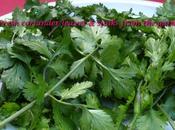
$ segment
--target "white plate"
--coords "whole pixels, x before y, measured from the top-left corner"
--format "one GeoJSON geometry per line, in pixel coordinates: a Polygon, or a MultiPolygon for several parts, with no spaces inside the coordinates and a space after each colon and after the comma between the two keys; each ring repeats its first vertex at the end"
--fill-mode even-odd
{"type": "MultiPolygon", "coordinates": [[[[146,15],[150,17],[156,13],[156,8],[161,6],[163,4],[161,3],[148,1],[132,0],[93,0],[92,2],[85,0],[71,0],[72,4],[76,6],[84,6],[93,4],[102,3],[109,8],[113,8],[118,9],[116,10],[120,12],[125,11],[127,11],[132,8],[134,13],[139,14],[137,13],[142,12],[146,15]]],[[[5,15],[0,17],[0,20],[10,19],[12,17],[11,14],[11,13],[5,15]]],[[[56,3],[54,2],[50,2],[49,5],[53,5],[56,3]]]]}

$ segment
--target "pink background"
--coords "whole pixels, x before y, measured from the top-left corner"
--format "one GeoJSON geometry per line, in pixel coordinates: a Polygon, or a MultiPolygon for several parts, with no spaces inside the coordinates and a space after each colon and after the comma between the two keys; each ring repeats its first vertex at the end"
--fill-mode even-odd
{"type": "MultiPolygon", "coordinates": [[[[10,12],[13,10],[17,7],[22,8],[24,6],[25,0],[0,0],[0,16],[1,16],[10,12]]],[[[55,0],[39,0],[42,2],[48,2],[53,1],[55,0]]],[[[154,1],[158,2],[162,2],[165,0],[151,0],[154,1]]]]}

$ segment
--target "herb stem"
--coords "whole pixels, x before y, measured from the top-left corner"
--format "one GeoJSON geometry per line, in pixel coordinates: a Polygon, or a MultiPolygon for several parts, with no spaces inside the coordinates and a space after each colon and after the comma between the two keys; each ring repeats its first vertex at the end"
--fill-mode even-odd
{"type": "Polygon", "coordinates": [[[14,39],[16,35],[16,32],[15,32],[12,37],[11,42],[12,46],[14,43],[14,39]]]}
{"type": "Polygon", "coordinates": [[[154,107],[161,99],[165,94],[167,91],[174,83],[171,83],[168,85],[167,86],[163,91],[161,94],[155,101],[151,107],[154,107]]]}
{"type": "MultiPolygon", "coordinates": [[[[46,97],[53,91],[62,83],[74,72],[77,68],[91,56],[97,49],[96,50],[84,57],[80,63],[78,64],[68,73],[59,81],[57,81],[59,82],[55,84],[50,90],[45,93],[44,97],[46,97]]],[[[20,110],[15,113],[1,122],[0,123],[0,127],[2,127],[6,124],[10,122],[16,118],[29,109],[36,103],[36,100],[33,101],[24,107],[20,110]]]]}
{"type": "Polygon", "coordinates": [[[61,104],[67,105],[70,106],[74,106],[75,107],[76,106],[82,108],[92,108],[94,107],[86,106],[88,105],[78,104],[74,104],[66,102],[65,102],[61,100],[56,99],[54,96],[50,95],[47,95],[57,102],[61,104]]]}
{"type": "Polygon", "coordinates": [[[110,74],[114,80],[116,80],[120,85],[119,79],[113,74],[109,68],[101,63],[98,59],[93,56],[91,56],[96,63],[98,64],[110,74]]]}
{"type": "Polygon", "coordinates": [[[47,96],[53,91],[62,83],[73,73],[76,69],[90,57],[96,50],[94,51],[86,56],[86,57],[83,58],[80,63],[79,63],[70,71],[56,84],[46,93],[45,92],[45,96],[47,96]]]}
{"type": "Polygon", "coordinates": [[[43,79],[46,80],[46,75],[47,69],[52,62],[55,58],[57,56],[54,55],[49,61],[45,67],[43,71],[43,79]]]}
{"type": "Polygon", "coordinates": [[[48,36],[50,37],[52,34],[53,33],[55,32],[58,27],[59,26],[55,27],[50,31],[52,32],[49,32],[48,36]]]}
{"type": "Polygon", "coordinates": [[[0,128],[4,126],[6,124],[10,122],[14,119],[21,115],[21,114],[31,108],[36,102],[36,100],[33,101],[24,107],[20,110],[15,113],[1,122],[0,123],[0,128]]]}

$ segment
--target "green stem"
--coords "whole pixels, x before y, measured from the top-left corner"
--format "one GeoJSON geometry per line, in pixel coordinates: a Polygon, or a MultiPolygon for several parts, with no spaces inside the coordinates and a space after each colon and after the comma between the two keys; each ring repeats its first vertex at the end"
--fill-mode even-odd
{"type": "Polygon", "coordinates": [[[50,31],[52,32],[49,32],[48,36],[50,37],[56,30],[58,27],[57,25],[56,27],[55,27],[50,31]]]}
{"type": "Polygon", "coordinates": [[[19,116],[24,112],[31,108],[35,103],[37,101],[33,101],[27,105],[20,110],[18,111],[14,114],[7,118],[1,122],[0,123],[0,128],[4,126],[6,124],[10,122],[19,116]]]}
{"type": "Polygon", "coordinates": [[[101,63],[98,59],[93,56],[91,56],[95,62],[101,66],[101,67],[107,71],[108,71],[108,72],[112,77],[112,78],[118,82],[120,85],[119,79],[113,74],[109,68],[101,63]]]}
{"type": "Polygon", "coordinates": [[[43,71],[43,78],[45,81],[46,77],[46,73],[48,68],[53,61],[57,56],[61,54],[60,51],[62,48],[62,47],[57,51],[56,51],[54,55],[52,57],[44,68],[43,71]]]}
{"type": "Polygon", "coordinates": [[[43,78],[45,81],[46,77],[46,73],[49,66],[53,61],[55,59],[56,55],[54,55],[49,61],[47,65],[45,67],[43,71],[43,78]]]}
{"type": "MultiPolygon", "coordinates": [[[[63,82],[73,73],[76,69],[90,57],[94,52],[93,52],[89,54],[81,60],[81,62],[77,64],[74,68],[65,75],[59,82],[55,85],[46,93],[45,94],[46,97],[48,95],[53,91],[63,82]]],[[[95,51],[96,51],[96,50],[95,49],[95,51]]]]}
{"type": "Polygon", "coordinates": [[[166,117],[168,120],[168,121],[173,129],[174,130],[175,130],[175,123],[174,122],[164,109],[159,105],[157,105],[162,112],[166,117]]]}
{"type": "MultiPolygon", "coordinates": [[[[57,84],[53,86],[50,90],[45,93],[44,97],[46,97],[52,92],[62,83],[74,72],[77,68],[91,56],[96,50],[94,51],[83,58],[81,62],[78,64],[68,73],[59,81],[57,82],[59,83],[55,83],[57,84]]],[[[29,109],[36,103],[36,100],[33,101],[26,106],[24,107],[20,110],[15,113],[1,122],[0,123],[0,127],[2,127],[6,124],[10,122],[16,118],[29,109]]]]}
{"type": "Polygon", "coordinates": [[[14,43],[14,39],[16,35],[16,32],[15,32],[12,37],[11,42],[12,46],[14,43]]]}
{"type": "Polygon", "coordinates": [[[135,123],[139,115],[140,114],[136,114],[133,119],[129,126],[128,125],[128,129],[126,130],[133,130],[134,126],[135,123]]]}
{"type": "Polygon", "coordinates": [[[128,130],[133,130],[134,128],[135,123],[137,119],[140,114],[141,110],[141,95],[140,91],[143,81],[141,80],[137,89],[137,93],[135,98],[134,107],[134,117],[130,124],[129,123],[128,130]]]}
{"type": "Polygon", "coordinates": [[[54,96],[50,95],[47,95],[57,102],[61,104],[67,105],[70,106],[74,106],[75,107],[76,106],[82,108],[89,108],[94,109],[94,108],[86,105],[80,104],[74,104],[66,102],[65,102],[61,100],[56,99],[54,96]]]}

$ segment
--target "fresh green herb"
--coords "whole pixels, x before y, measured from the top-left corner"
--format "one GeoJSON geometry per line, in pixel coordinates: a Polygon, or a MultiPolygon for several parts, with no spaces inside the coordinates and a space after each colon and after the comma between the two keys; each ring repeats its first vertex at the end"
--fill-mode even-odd
{"type": "MultiPolygon", "coordinates": [[[[174,89],[175,71],[174,65],[175,59],[175,27],[133,27],[129,26],[123,27],[119,26],[113,27],[98,26],[95,23],[93,27],[88,25],[84,27],[79,26],[75,27],[57,26],[59,27],[47,27],[27,26],[5,27],[0,33],[0,79],[2,83],[0,90],[0,129],[4,127],[9,123],[14,126],[19,130],[102,130],[164,130],[168,122],[174,129],[175,111],[175,87],[174,89]]],[[[16,9],[13,13],[13,20],[22,21],[40,21],[56,20],[81,21],[116,20],[119,24],[128,19],[142,21],[149,18],[141,14],[135,18],[132,10],[120,13],[113,9],[108,9],[104,5],[100,4],[91,5],[83,7],[74,7],[68,0],[61,0],[57,1],[55,6],[49,6],[47,3],[41,4],[36,0],[28,0],[25,6],[25,10],[16,9]]],[[[168,0],[165,4],[157,10],[157,15],[151,18],[156,21],[163,20],[172,20],[175,15],[173,1],[168,0]]]]}

